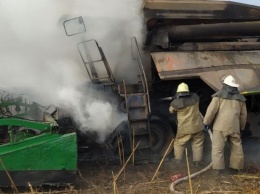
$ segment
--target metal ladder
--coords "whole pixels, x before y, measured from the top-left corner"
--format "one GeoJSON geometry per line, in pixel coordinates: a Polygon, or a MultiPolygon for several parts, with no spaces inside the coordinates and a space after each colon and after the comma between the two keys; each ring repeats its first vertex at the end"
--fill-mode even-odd
{"type": "Polygon", "coordinates": [[[98,44],[96,40],[92,39],[92,40],[83,41],[79,43],[78,44],[78,50],[80,54],[82,60],[84,64],[90,79],[94,83],[95,83],[106,86],[109,85],[114,85],[115,83],[115,79],[109,65],[107,60],[102,49],[98,44]]]}
{"type": "MultiPolygon", "coordinates": [[[[90,79],[93,83],[96,83],[105,86],[112,86],[115,84],[115,80],[107,60],[102,49],[98,44],[96,40],[93,39],[89,40],[85,40],[83,37],[83,41],[78,43],[77,47],[82,60],[84,64],[90,79]]],[[[66,20],[63,23],[64,29],[67,36],[72,36],[83,33],[83,35],[86,31],[85,23],[81,15],[80,17],[77,17],[66,20]],[[71,27],[74,26],[76,25],[77,27],[76,29],[71,27]]]]}
{"type": "MultiPolygon", "coordinates": [[[[138,62],[140,82],[137,84],[126,84],[123,80],[123,84],[117,84],[117,90],[119,94],[125,98],[126,105],[126,109],[128,116],[129,126],[131,137],[132,151],[139,142],[139,144],[134,154],[133,161],[136,162],[151,161],[151,138],[149,120],[150,115],[151,111],[149,98],[149,94],[147,80],[143,66],[140,53],[137,42],[135,37],[131,38],[132,48],[132,57],[138,62]]],[[[105,56],[102,49],[95,40],[89,40],[78,43],[78,48],[80,55],[85,66],[88,74],[92,82],[105,86],[111,86],[114,90],[116,86],[115,80],[105,56]],[[93,58],[93,51],[96,47],[96,51],[100,53],[100,58],[93,58]],[[101,75],[98,70],[102,69],[104,73],[101,75]],[[89,44],[93,44],[95,46],[91,49],[89,44]],[[104,65],[103,67],[99,65],[104,65]]]]}
{"type": "Polygon", "coordinates": [[[142,163],[147,161],[151,161],[152,156],[151,149],[151,139],[149,119],[151,111],[150,104],[148,87],[147,80],[143,66],[137,42],[135,37],[131,38],[132,44],[132,52],[133,50],[133,46],[137,47],[136,48],[137,54],[136,56],[133,55],[134,59],[138,61],[140,73],[140,83],[136,84],[127,84],[123,80],[123,88],[119,88],[119,91],[122,91],[121,95],[123,94],[125,98],[126,105],[126,109],[128,116],[129,126],[131,137],[132,151],[136,147],[139,142],[138,148],[137,147],[133,156],[133,163],[142,163]]]}

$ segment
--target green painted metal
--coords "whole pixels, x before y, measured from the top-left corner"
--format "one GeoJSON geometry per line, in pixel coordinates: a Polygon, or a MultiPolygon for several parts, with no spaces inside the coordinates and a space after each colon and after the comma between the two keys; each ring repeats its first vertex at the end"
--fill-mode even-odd
{"type": "Polygon", "coordinates": [[[36,135],[34,134],[28,129],[24,130],[19,130],[15,135],[14,132],[15,131],[11,130],[8,131],[10,139],[11,139],[11,142],[16,142],[32,137],[36,135]]]}
{"type": "Polygon", "coordinates": [[[254,91],[245,91],[241,93],[244,95],[259,95],[260,93],[260,91],[256,91],[258,90],[254,91]]]}
{"type": "Polygon", "coordinates": [[[32,118],[35,118],[36,115],[39,110],[40,105],[34,102],[30,104],[26,102],[28,101],[27,100],[20,97],[16,98],[9,98],[5,99],[4,97],[0,103],[0,116],[4,117],[7,116],[25,117],[28,116],[32,118]],[[14,107],[16,108],[13,108],[14,107]]]}
{"type": "Polygon", "coordinates": [[[22,186],[26,186],[28,181],[36,185],[40,185],[44,183],[63,183],[68,181],[71,182],[71,179],[75,179],[77,168],[77,138],[76,133],[61,134],[59,125],[57,123],[53,114],[53,110],[48,111],[46,107],[42,107],[36,103],[29,104],[25,101],[23,104],[23,99],[19,98],[9,99],[7,98],[0,102],[0,129],[5,138],[9,135],[4,144],[0,145],[0,185],[6,186],[10,184],[5,172],[8,171],[17,185],[22,186]],[[70,175],[67,178],[66,175],[70,175]]]}
{"type": "MultiPolygon", "coordinates": [[[[17,171],[50,170],[77,170],[77,152],[76,133],[71,133],[63,135],[59,134],[43,134],[23,140],[18,142],[5,144],[0,146],[0,158],[8,171],[17,171]]],[[[4,169],[2,165],[0,165],[0,171],[3,171],[4,169]]]]}
{"type": "Polygon", "coordinates": [[[59,127],[56,123],[48,122],[38,122],[22,119],[11,117],[7,118],[1,118],[0,121],[0,126],[8,126],[8,131],[11,143],[19,141],[33,136],[31,132],[28,130],[34,130],[34,129],[38,131],[38,133],[48,132],[51,133],[56,133],[59,131],[59,127]]]}
{"type": "Polygon", "coordinates": [[[52,123],[38,122],[22,119],[15,118],[11,117],[12,118],[1,118],[0,121],[0,126],[7,125],[7,126],[11,126],[26,127],[32,129],[36,129],[44,131],[51,131],[51,128],[52,130],[54,124],[52,123]]]}
{"type": "MultiPolygon", "coordinates": [[[[22,119],[15,118],[11,117],[12,118],[0,118],[0,126],[8,126],[8,132],[10,135],[10,142],[0,146],[0,157],[7,171],[31,171],[35,170],[39,171],[44,170],[77,170],[77,150],[76,133],[62,134],[58,133],[59,127],[56,123],[48,122],[38,122],[22,119]],[[36,129],[39,133],[33,135],[27,131],[31,129],[36,129]]],[[[0,165],[0,171],[4,171],[4,167],[0,165]]]]}

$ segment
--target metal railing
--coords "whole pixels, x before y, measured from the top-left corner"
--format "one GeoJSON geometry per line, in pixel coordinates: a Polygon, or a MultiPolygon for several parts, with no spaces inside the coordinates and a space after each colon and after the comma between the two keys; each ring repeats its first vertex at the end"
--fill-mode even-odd
{"type": "Polygon", "coordinates": [[[144,91],[147,95],[148,114],[149,116],[151,112],[150,100],[149,95],[148,84],[146,74],[144,70],[143,63],[141,57],[140,51],[137,43],[136,37],[132,37],[131,40],[131,45],[132,57],[137,60],[139,67],[140,75],[142,83],[144,90],[144,91]],[[134,47],[133,49],[134,45],[136,47],[137,55],[138,56],[134,56],[134,47]]]}

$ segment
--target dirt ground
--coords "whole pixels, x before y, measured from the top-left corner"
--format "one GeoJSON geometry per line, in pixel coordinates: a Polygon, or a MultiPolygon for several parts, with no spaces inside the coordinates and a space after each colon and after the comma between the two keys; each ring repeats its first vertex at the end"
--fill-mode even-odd
{"type": "MultiPolygon", "coordinates": [[[[184,159],[182,164],[177,164],[169,159],[168,159],[159,167],[159,163],[143,163],[145,164],[132,165],[131,160],[124,169],[121,165],[111,164],[107,164],[103,161],[99,162],[95,161],[91,163],[83,163],[79,164],[79,173],[77,183],[76,185],[57,188],[25,188],[22,192],[22,189],[18,187],[19,193],[41,193],[43,194],[48,193],[52,194],[56,193],[95,194],[147,194],[160,194],[172,193],[169,187],[171,183],[170,176],[178,174],[186,176],[188,172],[186,160],[184,159]],[[113,177],[117,177],[117,176],[121,170],[122,172],[115,182],[117,184],[113,184],[113,177]],[[158,173],[152,182],[151,181],[155,174],[158,168],[158,173]]],[[[196,177],[191,180],[192,192],[191,191],[189,181],[184,181],[175,186],[175,190],[182,192],[183,194],[190,193],[212,194],[219,193],[227,194],[232,193],[260,194],[260,157],[259,140],[251,140],[246,144],[244,145],[245,161],[245,172],[234,175],[218,175],[212,168],[203,174],[196,177]]],[[[199,167],[195,167],[191,161],[189,164],[191,174],[200,170],[207,166],[210,162],[210,158],[205,157],[204,163],[199,167]]],[[[1,193],[16,193],[12,190],[9,190],[1,193]]],[[[225,164],[228,168],[228,159],[225,164]]]]}
{"type": "MultiPolygon", "coordinates": [[[[115,190],[113,186],[113,174],[116,175],[120,170],[120,166],[105,166],[101,165],[93,166],[87,166],[81,170],[81,176],[79,179],[80,184],[78,188],[78,193],[116,193],[114,190],[118,191],[118,193],[132,194],[147,193],[151,194],[166,193],[172,193],[169,188],[170,182],[171,184],[170,176],[180,173],[185,176],[187,175],[187,166],[185,162],[182,164],[176,164],[171,161],[165,161],[162,165],[155,179],[151,182],[152,179],[159,165],[157,164],[128,165],[117,180],[115,190]]],[[[191,180],[193,194],[194,193],[260,193],[260,167],[256,164],[252,164],[247,167],[246,172],[235,175],[217,175],[214,170],[210,170],[203,174],[191,180]]],[[[176,186],[175,189],[184,193],[191,193],[189,181],[184,181],[176,186]]],[[[208,164],[201,167],[195,167],[190,163],[190,168],[191,174],[200,170],[208,164]]]]}
{"type": "MultiPolygon", "coordinates": [[[[176,164],[170,161],[166,161],[161,166],[155,179],[151,182],[154,175],[159,164],[144,164],[136,165],[128,164],[125,169],[118,178],[115,185],[113,185],[113,175],[116,176],[121,169],[121,165],[106,165],[102,164],[82,165],[78,178],[77,185],[61,188],[52,188],[47,191],[46,188],[42,190],[41,188],[33,188],[33,190],[21,191],[19,187],[18,190],[22,193],[42,193],[50,193],[52,194],[57,193],[100,194],[114,193],[125,194],[145,194],[172,193],[169,188],[170,182],[171,184],[170,176],[181,173],[185,176],[187,175],[187,166],[185,163],[181,164],[176,164]]],[[[256,164],[252,164],[246,168],[246,172],[236,175],[217,175],[212,169],[203,174],[191,180],[192,188],[193,193],[203,193],[207,194],[220,193],[244,193],[253,194],[260,193],[260,165],[256,164]]],[[[175,189],[184,193],[191,193],[190,187],[188,181],[184,181],[174,187],[175,189]]],[[[190,163],[190,169],[191,173],[197,172],[204,167],[195,167],[190,163]]],[[[10,191],[4,193],[16,193],[11,191],[10,191]]]]}

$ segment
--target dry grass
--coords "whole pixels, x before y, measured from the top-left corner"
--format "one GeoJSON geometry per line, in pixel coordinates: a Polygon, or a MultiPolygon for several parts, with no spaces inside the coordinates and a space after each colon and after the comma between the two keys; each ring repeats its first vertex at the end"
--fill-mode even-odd
{"type": "MultiPolygon", "coordinates": [[[[161,161],[160,164],[153,164],[149,163],[138,165],[129,164],[130,156],[125,162],[123,157],[121,157],[121,167],[119,160],[119,165],[112,165],[97,162],[93,164],[86,163],[79,165],[79,169],[77,185],[58,188],[40,188],[29,186],[23,191],[19,188],[17,188],[19,193],[30,194],[147,194],[164,194],[171,193],[169,188],[170,182],[170,176],[177,174],[182,174],[186,176],[189,172],[192,174],[200,170],[205,167],[197,168],[188,163],[176,164],[170,161],[161,161]]],[[[192,182],[186,181],[176,185],[175,189],[181,191],[185,194],[190,194],[192,190],[194,194],[260,194],[260,161],[255,161],[255,158],[246,157],[246,173],[235,175],[225,175],[217,176],[213,170],[210,170],[203,174],[193,179],[192,182]]],[[[4,193],[18,193],[10,187],[10,191],[4,193]]],[[[207,162],[204,166],[208,166],[207,162]]],[[[0,192],[1,194],[5,192],[0,192]]]]}
{"type": "MultiPolygon", "coordinates": [[[[150,181],[158,167],[158,164],[148,164],[150,163],[139,165],[127,165],[125,168],[125,176],[120,176],[117,180],[115,185],[111,184],[116,177],[112,174],[117,174],[122,170],[122,166],[110,165],[110,166],[98,164],[94,165],[82,165],[79,173],[78,180],[78,185],[73,186],[69,186],[65,188],[53,188],[46,191],[42,188],[28,187],[27,191],[21,192],[18,187],[19,193],[30,194],[105,194],[138,194],[142,193],[143,194],[147,193],[152,194],[165,194],[170,193],[169,186],[170,183],[169,176],[179,173],[187,174],[187,168],[185,164],[176,167],[171,161],[164,162],[155,179],[151,183],[150,181]]],[[[223,175],[217,178],[212,170],[211,170],[200,176],[192,180],[192,185],[193,193],[212,194],[227,193],[238,194],[256,194],[260,193],[260,169],[254,168],[248,169],[248,172],[240,175],[223,175]]],[[[190,189],[189,182],[187,181],[176,186],[176,189],[185,193],[190,193],[190,189]]],[[[191,173],[195,172],[199,170],[191,165],[191,173]]],[[[16,193],[11,190],[9,193],[16,193]]]]}

